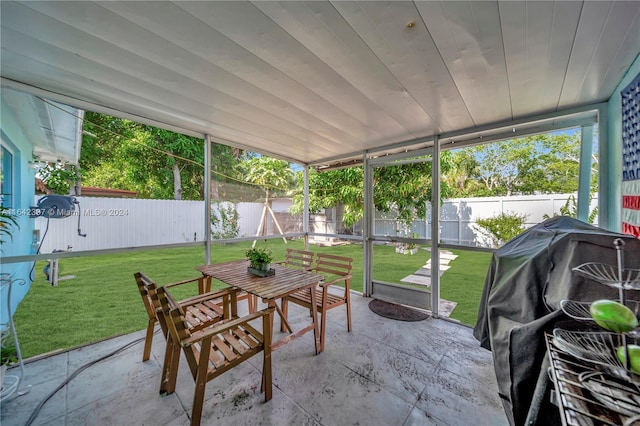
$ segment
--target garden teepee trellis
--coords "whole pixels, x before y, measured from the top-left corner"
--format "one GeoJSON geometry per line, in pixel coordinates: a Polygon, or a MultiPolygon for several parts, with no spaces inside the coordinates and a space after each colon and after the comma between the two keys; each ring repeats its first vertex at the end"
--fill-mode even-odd
{"type": "MultiPolygon", "coordinates": [[[[280,160],[273,158],[260,156],[252,158],[245,163],[247,167],[247,173],[245,176],[246,181],[261,186],[265,191],[265,199],[260,222],[256,235],[258,238],[262,233],[266,233],[266,228],[267,212],[270,214],[285,243],[288,243],[274,213],[269,204],[269,189],[286,187],[291,181],[293,176],[293,172],[286,161],[280,160]]],[[[252,247],[255,247],[257,239],[254,239],[252,247]]]]}
{"type": "MultiPolygon", "coordinates": [[[[264,203],[263,207],[260,221],[258,229],[256,233],[256,237],[260,236],[262,232],[266,231],[267,211],[271,216],[275,225],[280,233],[284,237],[282,237],[285,244],[287,243],[286,239],[277,219],[274,213],[269,204],[268,195],[264,203]]],[[[255,238],[251,247],[255,247],[257,240],[255,238]]]]}

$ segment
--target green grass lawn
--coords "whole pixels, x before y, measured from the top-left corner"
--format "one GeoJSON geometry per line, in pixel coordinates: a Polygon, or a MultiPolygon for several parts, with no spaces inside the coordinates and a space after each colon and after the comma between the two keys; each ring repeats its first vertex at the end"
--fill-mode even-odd
{"type": "MultiPolygon", "coordinates": [[[[202,247],[190,247],[60,259],[60,276],[75,275],[74,279],[62,280],[53,288],[46,280],[42,271],[46,262],[37,262],[35,270],[35,279],[27,295],[18,308],[14,317],[24,358],[56,350],[70,348],[120,334],[125,334],[145,328],[147,319],[133,275],[137,271],[143,271],[160,285],[199,276],[194,267],[204,264],[204,251],[202,247]]],[[[442,278],[441,298],[459,302],[451,317],[469,325],[475,324],[480,296],[491,255],[486,253],[452,250],[459,256],[442,278]]],[[[396,254],[393,246],[375,246],[374,278],[394,283],[417,270],[429,257],[429,251],[423,249],[415,256],[396,254]]],[[[312,251],[348,256],[354,258],[353,290],[362,292],[362,246],[357,244],[329,247],[311,247],[312,251]]],[[[214,246],[212,250],[212,262],[242,259],[251,242],[214,246]]],[[[286,246],[282,240],[258,241],[258,246],[266,246],[273,251],[275,260],[283,260],[286,248],[303,248],[302,240],[290,241],[286,246]]],[[[197,291],[194,286],[177,294],[180,299],[197,291]]]]}

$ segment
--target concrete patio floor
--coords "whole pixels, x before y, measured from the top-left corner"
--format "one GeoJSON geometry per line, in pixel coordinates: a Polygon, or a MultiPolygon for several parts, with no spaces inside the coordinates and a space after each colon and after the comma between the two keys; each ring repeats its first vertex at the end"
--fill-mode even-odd
{"type": "MultiPolygon", "coordinates": [[[[256,356],[207,384],[202,425],[508,425],[498,394],[490,352],[480,348],[470,328],[448,321],[432,318],[416,322],[396,321],[379,316],[368,309],[369,299],[353,294],[353,332],[347,333],[344,307],[328,313],[327,343],[324,353],[314,356],[312,332],[273,352],[273,399],[265,404],[260,388],[261,355],[256,356]]],[[[163,334],[156,332],[151,360],[141,362],[143,345],[141,341],[84,370],[46,402],[32,424],[43,425],[189,425],[194,382],[182,357],[176,393],[162,397],[158,392],[164,346],[163,334]]],[[[25,425],[40,402],[80,367],[144,336],[140,331],[27,363],[24,384],[33,386],[30,393],[2,403],[0,422],[3,426],[25,425]]],[[[290,306],[290,315],[294,326],[308,320],[308,313],[297,306],[290,306]]]]}

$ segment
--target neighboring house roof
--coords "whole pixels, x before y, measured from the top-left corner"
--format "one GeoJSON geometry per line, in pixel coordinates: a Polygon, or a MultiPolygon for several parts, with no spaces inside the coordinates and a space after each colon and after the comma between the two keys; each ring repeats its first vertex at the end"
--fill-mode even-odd
{"type": "Polygon", "coordinates": [[[2,114],[10,113],[20,124],[28,139],[33,145],[32,157],[36,160],[45,161],[61,161],[76,164],[79,159],[82,137],[82,126],[84,111],[75,108],[8,88],[2,86],[1,90],[3,102],[8,111],[3,108],[2,114]]]}
{"type": "MultiPolygon", "coordinates": [[[[138,192],[118,189],[104,188],[89,186],[81,186],[80,194],[78,195],[85,196],[107,197],[126,198],[134,198],[138,192]]],[[[50,194],[51,190],[47,187],[45,182],[39,178],[35,178],[35,189],[37,194],[50,194]]]]}
{"type": "Polygon", "coordinates": [[[125,198],[134,198],[138,192],[125,190],[104,188],[95,187],[87,186],[81,186],[80,196],[93,196],[125,198]]]}
{"type": "Polygon", "coordinates": [[[35,178],[35,188],[36,194],[50,194],[52,191],[48,188],[46,184],[43,180],[39,178],[35,178]]]}

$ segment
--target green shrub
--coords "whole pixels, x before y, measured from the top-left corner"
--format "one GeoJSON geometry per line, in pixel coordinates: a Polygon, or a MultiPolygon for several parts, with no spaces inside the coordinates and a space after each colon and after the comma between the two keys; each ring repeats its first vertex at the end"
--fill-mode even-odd
{"type": "Polygon", "coordinates": [[[481,219],[477,219],[476,222],[484,231],[485,235],[491,239],[494,247],[499,247],[508,241],[522,233],[525,229],[524,224],[528,215],[520,215],[512,212],[508,213],[503,213],[491,218],[481,219]]]}
{"type": "Polygon", "coordinates": [[[229,239],[238,237],[239,233],[239,214],[237,208],[237,204],[234,204],[225,206],[220,203],[218,205],[218,212],[212,209],[211,221],[212,229],[211,233],[213,239],[229,239]]]}
{"type": "Polygon", "coordinates": [[[70,193],[70,189],[77,181],[79,172],[79,168],[75,165],[71,164],[66,165],[61,163],[48,163],[47,166],[40,170],[40,175],[47,186],[53,193],[65,195],[70,193]]]}
{"type": "MultiPolygon", "coordinates": [[[[564,205],[560,207],[560,215],[565,216],[576,218],[578,217],[577,209],[577,201],[575,195],[570,195],[564,205]]],[[[598,214],[598,208],[597,206],[589,212],[587,220],[589,224],[594,224],[596,218],[598,214]]],[[[553,216],[549,216],[548,214],[543,214],[543,219],[546,220],[550,218],[558,216],[559,215],[554,213],[553,216]]],[[[594,194],[590,192],[589,198],[590,205],[594,194]]]]}

